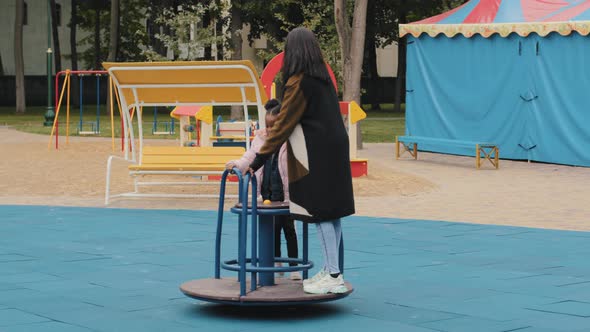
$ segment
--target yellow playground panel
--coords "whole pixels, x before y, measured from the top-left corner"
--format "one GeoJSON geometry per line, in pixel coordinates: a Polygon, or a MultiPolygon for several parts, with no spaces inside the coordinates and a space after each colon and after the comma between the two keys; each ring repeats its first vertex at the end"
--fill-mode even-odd
{"type": "MultiPolygon", "coordinates": [[[[222,174],[219,168],[220,162],[218,157],[214,166],[204,164],[200,166],[191,167],[190,171],[180,164],[174,162],[182,150],[175,149],[171,150],[167,147],[151,147],[148,151],[150,155],[158,154],[158,161],[166,160],[166,153],[170,154],[170,161],[168,165],[157,164],[157,168],[152,162],[144,162],[144,157],[150,159],[144,152],[142,121],[142,109],[147,106],[199,107],[199,111],[195,112],[195,116],[203,112],[202,122],[212,121],[212,117],[203,107],[220,106],[243,106],[244,118],[249,119],[247,107],[256,107],[259,119],[263,119],[265,112],[263,105],[268,99],[255,69],[250,61],[192,61],[190,62],[150,62],[128,63],[104,63],[103,65],[111,77],[119,96],[123,115],[123,124],[125,153],[124,157],[110,156],[107,163],[107,183],[105,197],[106,204],[113,197],[193,197],[198,195],[180,194],[145,194],[139,192],[139,186],[182,184],[207,184],[207,181],[189,182],[141,182],[137,179],[146,175],[196,175],[205,176],[222,174]],[[110,196],[110,177],[112,161],[117,158],[131,162],[130,173],[135,179],[135,188],[133,192],[110,196]],[[136,109],[138,146],[136,146],[136,137],[132,124],[131,109],[136,109]]],[[[197,154],[209,155],[215,150],[184,147],[197,154]]],[[[244,126],[245,138],[251,136],[250,127],[244,126]]],[[[230,153],[221,154],[232,158],[238,155],[233,149],[230,153]]],[[[201,138],[212,135],[202,133],[201,138]]],[[[262,128],[265,121],[259,121],[262,128]]],[[[249,148],[248,138],[245,147],[249,148]]]]}
{"type": "Polygon", "coordinates": [[[170,114],[170,116],[180,121],[180,146],[210,146],[210,138],[213,134],[213,107],[209,105],[207,106],[177,106],[170,114]],[[194,118],[195,124],[191,124],[191,118],[194,118]],[[193,141],[192,133],[194,133],[194,139],[193,141]]]}

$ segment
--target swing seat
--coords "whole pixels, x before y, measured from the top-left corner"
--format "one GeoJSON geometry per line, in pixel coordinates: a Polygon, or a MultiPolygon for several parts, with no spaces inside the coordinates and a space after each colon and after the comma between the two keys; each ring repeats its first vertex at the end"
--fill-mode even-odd
{"type": "Polygon", "coordinates": [[[100,135],[100,131],[98,129],[97,131],[98,125],[99,124],[95,121],[86,121],[79,125],[78,128],[78,134],[81,135],[100,135]],[[90,126],[90,130],[84,130],[84,124],[89,124],[90,126]]]}
{"type": "Polygon", "coordinates": [[[171,135],[175,134],[175,130],[174,123],[173,121],[166,121],[162,122],[154,122],[152,128],[152,134],[155,135],[171,135]],[[164,129],[165,130],[160,130],[160,129],[164,129]]]}

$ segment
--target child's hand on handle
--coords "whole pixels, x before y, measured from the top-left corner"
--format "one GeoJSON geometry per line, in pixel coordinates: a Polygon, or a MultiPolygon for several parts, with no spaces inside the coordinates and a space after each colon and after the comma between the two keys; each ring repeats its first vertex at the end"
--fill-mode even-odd
{"type": "MultiPolygon", "coordinates": [[[[235,168],[237,168],[237,164],[233,161],[230,161],[225,164],[225,166],[226,170],[230,170],[231,171],[235,168]]],[[[253,177],[255,173],[253,169],[249,167],[249,168],[243,171],[241,175],[245,175],[249,172],[253,177]]]]}
{"type": "Polygon", "coordinates": [[[230,161],[228,162],[227,162],[225,166],[226,170],[232,170],[236,167],[237,167],[236,163],[234,161],[230,161]]]}

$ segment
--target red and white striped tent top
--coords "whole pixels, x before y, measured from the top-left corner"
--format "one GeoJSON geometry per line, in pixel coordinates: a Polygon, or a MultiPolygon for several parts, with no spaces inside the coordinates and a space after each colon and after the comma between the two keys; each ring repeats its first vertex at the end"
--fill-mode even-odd
{"type": "Polygon", "coordinates": [[[469,37],[478,34],[487,37],[496,33],[505,36],[511,33],[517,33],[523,37],[533,32],[543,36],[552,32],[557,32],[563,35],[569,34],[574,31],[587,36],[590,32],[590,0],[471,0],[463,5],[444,13],[423,20],[400,26],[400,36],[410,34],[417,37],[424,32],[433,37],[442,33],[450,37],[459,34],[469,37]]]}

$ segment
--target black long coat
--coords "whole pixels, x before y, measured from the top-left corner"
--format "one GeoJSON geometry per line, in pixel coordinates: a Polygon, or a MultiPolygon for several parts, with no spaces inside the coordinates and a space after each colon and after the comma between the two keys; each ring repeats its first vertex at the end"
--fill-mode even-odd
{"type": "Polygon", "coordinates": [[[281,110],[273,127],[269,129],[267,139],[251,166],[255,170],[264,164],[265,160],[281,147],[284,142],[288,141],[288,169],[290,200],[290,210],[294,219],[306,222],[318,222],[338,219],[355,213],[353,189],[350,164],[348,135],[340,113],[338,98],[332,83],[301,74],[290,77],[286,85],[281,110]]]}

